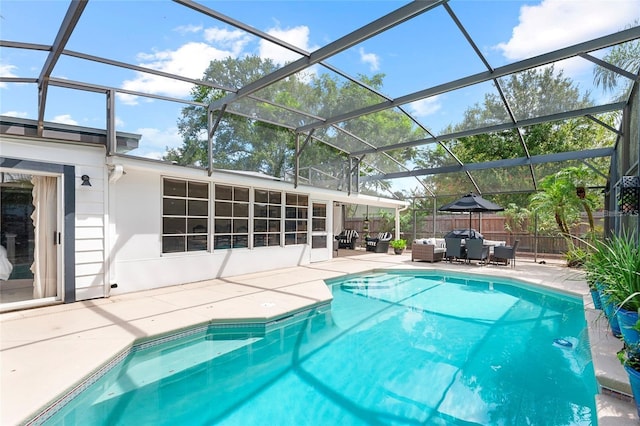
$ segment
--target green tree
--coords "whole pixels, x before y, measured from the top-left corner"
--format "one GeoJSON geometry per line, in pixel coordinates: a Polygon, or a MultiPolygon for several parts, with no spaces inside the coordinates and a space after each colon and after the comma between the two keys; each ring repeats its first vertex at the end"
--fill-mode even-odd
{"type": "MultiPolygon", "coordinates": [[[[603,58],[604,61],[612,64],[624,70],[637,75],[640,71],[640,41],[637,40],[614,46],[603,58]]],[[[594,83],[607,91],[613,92],[619,88],[621,79],[621,75],[610,69],[598,66],[594,68],[594,83]]],[[[622,88],[620,95],[621,100],[628,98],[628,92],[631,88],[633,84],[629,84],[622,88]]],[[[640,21],[636,20],[633,25],[628,25],[627,28],[634,27],[640,25],[640,21]]],[[[623,79],[631,83],[627,78],[623,79]]]]}
{"type": "Polygon", "coordinates": [[[580,212],[584,211],[588,217],[589,237],[595,236],[595,226],[592,212],[601,202],[601,198],[591,191],[587,191],[584,187],[586,182],[590,181],[592,172],[585,167],[568,167],[552,175],[546,176],[540,183],[542,190],[531,196],[531,210],[538,215],[539,219],[546,223],[552,216],[560,233],[566,239],[571,252],[574,246],[573,241],[572,230],[580,220],[580,212]],[[577,187],[581,187],[585,190],[583,198],[577,191],[577,187]]]}
{"type": "Polygon", "coordinates": [[[507,231],[511,233],[521,231],[523,230],[528,220],[532,215],[530,211],[527,208],[519,206],[514,203],[509,203],[505,208],[504,212],[500,212],[499,215],[505,217],[505,222],[504,226],[507,231]]]}
{"type": "Polygon", "coordinates": [[[573,186],[573,194],[575,194],[575,198],[570,198],[572,202],[580,204],[587,216],[590,233],[591,237],[595,236],[595,224],[593,215],[593,211],[597,206],[602,205],[601,198],[596,196],[593,192],[588,192],[586,186],[594,180],[593,172],[585,166],[579,167],[569,167],[559,171],[556,175],[564,179],[569,182],[569,186],[573,186]]]}
{"type": "Polygon", "coordinates": [[[531,207],[533,212],[537,214],[543,221],[552,214],[554,220],[561,235],[570,243],[572,242],[569,222],[575,221],[577,216],[577,211],[575,207],[575,203],[570,202],[572,185],[568,180],[556,175],[551,175],[544,178],[540,183],[541,191],[534,194],[531,198],[531,207]]]}
{"type": "MultiPolygon", "coordinates": [[[[501,87],[517,120],[521,120],[550,114],[556,111],[568,111],[592,106],[588,93],[582,94],[577,85],[561,71],[556,71],[552,66],[520,72],[501,79],[501,87]]],[[[613,143],[613,135],[594,121],[582,118],[538,124],[521,129],[521,134],[530,156],[586,149],[613,143]]],[[[453,154],[464,163],[475,163],[526,156],[517,130],[505,130],[496,132],[464,137],[444,142],[453,154]]],[[[531,178],[528,167],[488,170],[472,173],[482,192],[490,192],[496,188],[507,190],[511,188],[522,193],[496,195],[492,200],[501,205],[513,203],[523,207],[529,205],[529,195],[526,191],[534,188],[517,186],[531,178]]],[[[465,111],[464,118],[459,124],[450,126],[444,133],[454,133],[476,128],[510,122],[510,118],[501,98],[497,92],[485,94],[484,100],[465,111]]],[[[429,177],[429,181],[438,194],[446,193],[459,195],[474,188],[464,173],[451,173],[429,177]]],[[[436,167],[455,164],[450,156],[441,146],[423,153],[416,161],[422,167],[436,167]]],[[[543,169],[537,167],[536,172],[539,180],[543,169]]],[[[615,117],[606,117],[605,121],[612,121],[615,117]]]]}
{"type": "MultiPolygon", "coordinates": [[[[258,171],[273,176],[283,176],[290,165],[286,162],[291,155],[295,142],[294,135],[286,129],[260,121],[225,113],[216,132],[213,155],[214,165],[218,168],[258,171]]],[[[178,125],[179,130],[183,137],[183,146],[170,150],[164,158],[181,164],[208,165],[207,118],[205,108],[189,105],[183,109],[178,125]]],[[[230,58],[220,61],[212,61],[205,72],[203,80],[214,83],[222,87],[233,88],[243,86],[277,69],[272,61],[252,56],[239,60],[230,58]]],[[[227,91],[206,86],[197,86],[192,89],[191,96],[194,101],[208,104],[227,95],[227,91]]],[[[294,79],[290,79],[284,84],[290,84],[292,91],[304,86],[294,79]]],[[[236,108],[246,113],[243,109],[249,107],[244,103],[240,103],[236,108]]],[[[266,108],[265,104],[249,106],[266,108]]]]}
{"type": "MultiPolygon", "coordinates": [[[[327,74],[291,76],[256,93],[254,98],[241,100],[229,106],[215,133],[213,159],[215,168],[259,171],[269,175],[285,177],[294,169],[296,134],[291,130],[269,123],[285,122],[295,126],[313,119],[294,111],[301,110],[323,117],[334,115],[348,108],[355,108],[373,104],[381,101],[376,94],[349,80],[342,81],[327,74]],[[291,108],[286,111],[260,99],[268,100],[291,108]]],[[[370,147],[361,141],[369,141],[375,145],[387,144],[391,141],[408,140],[413,137],[414,127],[410,119],[397,111],[387,110],[337,124],[340,130],[330,126],[317,129],[312,140],[304,146],[300,156],[301,176],[317,183],[326,178],[327,185],[343,182],[348,175],[346,152],[370,147]]],[[[206,111],[203,107],[190,106],[183,109],[178,125],[183,141],[182,146],[169,151],[165,158],[178,163],[207,166],[208,144],[206,134],[207,124],[206,111]]],[[[229,58],[211,62],[202,79],[230,89],[243,86],[278,69],[271,61],[252,56],[240,59],[229,58]]],[[[367,156],[361,170],[363,174],[379,174],[412,156],[409,149],[387,154],[367,156]]],[[[228,91],[198,85],[191,92],[193,100],[208,104],[227,95],[228,91]]],[[[377,90],[382,87],[384,75],[380,74],[371,77],[357,76],[366,85],[377,90]]],[[[372,191],[389,191],[391,185],[382,181],[372,181],[365,184],[372,191]]],[[[306,135],[300,135],[303,141],[306,135]]]]}

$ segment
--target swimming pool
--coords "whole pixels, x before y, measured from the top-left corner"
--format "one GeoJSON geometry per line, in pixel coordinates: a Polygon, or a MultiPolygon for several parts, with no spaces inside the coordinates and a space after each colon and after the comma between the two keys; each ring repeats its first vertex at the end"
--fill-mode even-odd
{"type": "Polygon", "coordinates": [[[334,295],[333,305],[295,315],[270,324],[216,324],[139,345],[65,405],[61,404],[44,424],[112,425],[119,424],[325,425],[396,424],[595,424],[596,382],[592,365],[581,299],[528,286],[510,280],[431,271],[375,271],[328,282],[334,295]]]}

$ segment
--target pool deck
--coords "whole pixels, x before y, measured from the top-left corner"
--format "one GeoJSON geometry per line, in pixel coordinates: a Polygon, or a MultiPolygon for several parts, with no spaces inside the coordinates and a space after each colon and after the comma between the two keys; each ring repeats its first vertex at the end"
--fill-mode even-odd
{"type": "Polygon", "coordinates": [[[411,262],[408,251],[401,255],[341,251],[341,255],[329,261],[309,265],[168,287],[64,305],[59,305],[0,314],[0,425],[15,425],[28,421],[44,407],[131,346],[135,341],[214,321],[265,321],[329,302],[331,295],[323,280],[379,268],[397,268],[434,269],[509,277],[583,297],[596,376],[604,391],[597,398],[599,425],[639,425],[634,402],[622,394],[630,394],[627,376],[615,355],[622,345],[608,330],[602,315],[594,309],[582,274],[550,259],[544,259],[546,264],[535,263],[532,259],[518,258],[516,268],[495,265],[481,266],[476,264],[411,262]],[[614,389],[613,393],[603,388],[614,389]]]}

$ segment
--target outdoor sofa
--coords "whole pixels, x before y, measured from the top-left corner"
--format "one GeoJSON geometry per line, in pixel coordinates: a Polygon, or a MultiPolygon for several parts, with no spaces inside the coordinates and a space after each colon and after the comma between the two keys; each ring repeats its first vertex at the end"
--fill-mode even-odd
{"type": "Polygon", "coordinates": [[[443,260],[446,251],[445,240],[442,238],[426,238],[424,239],[415,239],[412,244],[411,253],[411,260],[414,261],[419,260],[423,261],[434,262],[443,260]]]}

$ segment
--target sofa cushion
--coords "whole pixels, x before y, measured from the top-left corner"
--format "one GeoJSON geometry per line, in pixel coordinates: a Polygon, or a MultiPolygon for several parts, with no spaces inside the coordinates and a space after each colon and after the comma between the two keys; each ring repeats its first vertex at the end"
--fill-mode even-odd
{"type": "Polygon", "coordinates": [[[359,238],[359,236],[356,230],[350,229],[346,230],[344,230],[342,234],[345,239],[349,241],[353,238],[359,238]]]}
{"type": "Polygon", "coordinates": [[[419,239],[414,239],[414,244],[422,244],[433,245],[437,247],[438,248],[446,248],[446,244],[444,238],[423,238],[419,239]]]}

